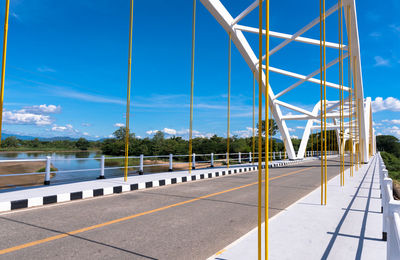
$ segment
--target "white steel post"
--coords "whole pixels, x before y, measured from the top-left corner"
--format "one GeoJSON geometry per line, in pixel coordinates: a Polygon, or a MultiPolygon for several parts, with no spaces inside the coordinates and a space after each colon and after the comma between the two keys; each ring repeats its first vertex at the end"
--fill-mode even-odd
{"type": "Polygon", "coordinates": [[[104,173],[105,171],[105,155],[103,155],[101,156],[100,167],[100,177],[99,175],[98,179],[105,179],[104,173]]]}
{"type": "Polygon", "coordinates": [[[139,174],[139,175],[143,175],[144,171],[143,170],[143,166],[144,156],[142,153],[140,156],[139,174]]]}
{"type": "Polygon", "coordinates": [[[192,169],[195,169],[196,168],[195,161],[196,163],[195,156],[196,155],[194,152],[192,155],[192,169]]]}
{"type": "Polygon", "coordinates": [[[275,160],[275,152],[273,152],[273,160],[275,160]]]}
{"type": "Polygon", "coordinates": [[[211,153],[211,167],[214,167],[214,153],[211,153]]]}
{"type": "Polygon", "coordinates": [[[167,171],[171,171],[169,172],[173,171],[173,154],[169,154],[169,170],[167,171]]]}
{"type": "Polygon", "coordinates": [[[239,152],[238,155],[238,161],[240,165],[241,162],[241,152],[239,152]]]}
{"type": "Polygon", "coordinates": [[[253,162],[252,161],[252,154],[253,153],[249,152],[249,163],[253,162]]]}
{"type": "Polygon", "coordinates": [[[50,179],[51,163],[51,156],[47,156],[46,158],[46,162],[45,175],[44,185],[50,185],[50,179]]]}

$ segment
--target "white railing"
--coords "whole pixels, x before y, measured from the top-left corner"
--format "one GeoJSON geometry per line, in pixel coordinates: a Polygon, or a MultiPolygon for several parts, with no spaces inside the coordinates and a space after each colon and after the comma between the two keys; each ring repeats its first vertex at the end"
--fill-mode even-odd
{"type": "Polygon", "coordinates": [[[400,201],[394,200],[393,193],[393,182],[389,175],[384,163],[380,154],[378,154],[378,167],[380,180],[382,201],[382,206],[381,210],[383,213],[383,240],[387,241],[387,259],[391,260],[400,259],[400,201]]]}
{"type": "MultiPolygon", "coordinates": [[[[97,171],[100,173],[97,179],[104,179],[107,170],[123,169],[123,166],[112,166],[106,167],[108,161],[123,159],[126,157],[107,157],[103,155],[101,157],[85,158],[55,158],[51,156],[47,156],[46,158],[34,159],[24,159],[0,160],[0,164],[8,162],[28,162],[41,161],[46,162],[45,172],[20,173],[0,175],[0,177],[7,177],[25,175],[33,175],[44,174],[44,184],[49,186],[52,173],[61,174],[79,172],[86,172],[97,171]],[[99,168],[82,169],[62,170],[52,171],[51,168],[52,162],[59,161],[74,161],[95,160],[99,161],[99,168]]],[[[128,169],[137,169],[137,174],[143,174],[145,167],[154,167],[161,166],[168,167],[168,171],[173,171],[176,165],[188,164],[188,159],[189,155],[174,155],[172,154],[166,155],[144,156],[143,154],[139,156],[129,156],[128,159],[138,159],[139,161],[137,165],[129,165],[128,169]],[[150,164],[145,162],[146,158],[148,160],[162,160],[162,162],[150,164]],[[186,157],[186,160],[182,159],[186,157]]],[[[195,170],[198,164],[202,164],[201,167],[214,167],[216,163],[227,164],[228,153],[214,154],[215,153],[206,154],[198,154],[192,153],[192,168],[195,170]],[[203,160],[196,160],[200,157],[203,160]]],[[[229,159],[230,165],[245,163],[254,163],[258,161],[258,153],[252,154],[251,152],[247,153],[237,152],[239,153],[229,153],[229,159]]],[[[270,152],[269,157],[270,161],[288,159],[287,153],[283,152],[270,152]]],[[[320,151],[307,151],[304,157],[316,157],[320,156],[320,151]]],[[[328,151],[327,154],[332,155],[337,154],[337,151],[328,151]]],[[[262,154],[262,160],[265,160],[265,151],[262,154]]]]}

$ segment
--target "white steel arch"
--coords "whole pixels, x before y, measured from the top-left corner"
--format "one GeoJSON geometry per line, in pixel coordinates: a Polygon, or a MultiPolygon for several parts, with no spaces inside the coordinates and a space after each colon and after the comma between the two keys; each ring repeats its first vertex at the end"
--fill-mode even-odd
{"type": "MultiPolygon", "coordinates": [[[[275,94],[270,84],[269,87],[269,102],[271,111],[278,126],[282,138],[284,142],[289,159],[303,159],[311,129],[315,129],[321,112],[319,102],[314,107],[312,111],[307,110],[282,101],[278,99],[285,94],[298,87],[305,81],[320,84],[320,80],[313,77],[320,73],[320,69],[314,71],[307,75],[303,75],[270,66],[269,71],[273,73],[278,73],[290,77],[299,79],[298,81],[277,94],[275,94]],[[286,123],[287,120],[306,120],[307,122],[303,135],[302,141],[297,156],[294,150],[293,146],[286,123]],[[300,113],[300,115],[282,115],[281,106],[300,113]]],[[[352,68],[354,82],[357,86],[357,90],[354,94],[354,99],[359,101],[361,109],[358,110],[360,120],[359,124],[360,128],[358,132],[361,140],[361,147],[363,156],[362,161],[368,162],[369,141],[376,138],[369,138],[371,124],[370,123],[371,98],[364,99],[363,84],[361,66],[360,50],[355,0],[343,0],[344,16],[345,27],[351,30],[351,48],[352,60],[355,64],[352,68]],[[347,21],[349,16],[351,21],[347,21]]],[[[231,34],[233,42],[247,64],[254,73],[258,74],[258,58],[243,33],[258,33],[258,28],[251,27],[239,24],[250,12],[257,8],[259,4],[259,0],[257,0],[236,17],[233,17],[225,7],[219,0],[200,0],[206,8],[226,31],[231,34]]],[[[306,32],[318,24],[319,24],[319,17],[316,18],[292,35],[273,31],[270,32],[270,37],[280,38],[285,40],[270,51],[270,55],[272,55],[292,42],[300,42],[313,45],[320,45],[319,39],[313,39],[301,36],[306,32]]],[[[335,124],[328,124],[326,129],[335,129],[338,137],[339,135],[338,122],[340,118],[338,109],[339,101],[329,101],[327,108],[327,118],[331,118],[335,124]]],[[[349,99],[344,99],[344,117],[347,119],[349,115],[349,99]]],[[[338,4],[335,4],[326,11],[326,18],[338,10],[338,4]]],[[[349,139],[349,122],[344,122],[345,132],[344,137],[345,141],[349,139]]],[[[339,44],[330,42],[326,42],[326,48],[339,49],[339,44]]],[[[338,63],[340,58],[331,61],[326,64],[326,69],[338,63]]],[[[326,82],[327,87],[339,89],[339,85],[331,82],[326,82]]],[[[263,92],[265,93],[265,76],[262,77],[263,92]]],[[[343,86],[343,90],[349,92],[349,86],[343,86]]],[[[348,58],[348,52],[343,54],[343,59],[348,58]]],[[[343,50],[348,50],[348,46],[342,45],[343,50]]],[[[356,106],[353,103],[353,112],[356,106]]],[[[263,66],[263,73],[264,75],[265,66],[263,66]]],[[[373,143],[371,147],[376,147],[373,143]]],[[[344,150],[344,143],[342,147],[344,150]]]]}

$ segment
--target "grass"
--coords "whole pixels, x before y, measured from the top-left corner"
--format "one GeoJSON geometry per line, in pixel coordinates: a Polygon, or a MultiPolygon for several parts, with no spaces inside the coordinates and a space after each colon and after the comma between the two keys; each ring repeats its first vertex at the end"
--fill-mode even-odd
{"type": "Polygon", "coordinates": [[[400,181],[400,158],[399,158],[394,155],[390,153],[385,152],[381,152],[381,155],[387,169],[389,173],[389,175],[393,180],[400,181]]]}

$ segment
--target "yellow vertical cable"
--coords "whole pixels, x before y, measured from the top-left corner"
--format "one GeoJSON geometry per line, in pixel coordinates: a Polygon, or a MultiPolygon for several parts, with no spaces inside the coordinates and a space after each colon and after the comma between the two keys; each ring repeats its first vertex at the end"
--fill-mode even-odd
{"type": "Polygon", "coordinates": [[[194,86],[194,71],[195,51],[195,32],[196,12],[196,0],[193,0],[192,22],[192,39],[191,60],[191,79],[190,110],[190,116],[189,137],[189,173],[191,173],[192,167],[192,155],[193,151],[192,148],[192,144],[193,114],[193,106],[194,86]]]}
{"type": "MultiPolygon", "coordinates": [[[[269,129],[269,120],[267,120],[267,116],[269,112],[269,0],[266,0],[266,45],[265,47],[266,51],[265,57],[266,55],[266,64],[265,81],[266,91],[265,95],[266,99],[265,111],[266,123],[266,129],[269,129]]],[[[269,163],[268,156],[266,156],[265,169],[265,259],[268,259],[268,238],[269,216],[269,169],[268,165],[269,163]]],[[[269,154],[269,148],[266,143],[266,154],[269,154]]],[[[269,137],[266,130],[266,142],[269,137]]],[[[271,151],[272,149],[272,135],[271,137],[271,151]]],[[[271,120],[272,118],[272,112],[271,114],[271,120]]],[[[271,136],[272,134],[272,128],[271,130],[271,136]]]]}
{"type": "Polygon", "coordinates": [[[261,253],[262,253],[261,249],[262,245],[261,246],[262,240],[261,225],[262,221],[261,217],[262,209],[262,103],[263,105],[262,98],[262,62],[263,52],[262,48],[263,44],[262,16],[263,16],[262,7],[262,0],[259,0],[259,47],[258,78],[258,84],[259,88],[258,99],[259,99],[258,106],[258,259],[261,260],[261,253]]]}
{"type": "Polygon", "coordinates": [[[344,139],[343,118],[343,88],[342,75],[343,65],[342,54],[343,56],[342,49],[342,0],[338,0],[338,19],[339,27],[338,25],[339,35],[339,98],[340,124],[340,154],[339,152],[340,160],[340,185],[343,186],[344,184],[344,179],[343,158],[344,160],[343,153],[344,139]]]}
{"type": "Polygon", "coordinates": [[[349,94],[349,116],[350,132],[349,130],[350,136],[349,148],[350,150],[350,176],[353,176],[353,163],[354,159],[353,150],[354,145],[353,142],[353,129],[352,125],[353,115],[353,102],[352,104],[353,97],[353,93],[351,63],[351,29],[350,5],[348,5],[347,8],[347,12],[348,16],[347,20],[348,24],[347,30],[348,34],[348,78],[349,84],[348,82],[349,94]]]}
{"type": "Polygon", "coordinates": [[[126,116],[125,147],[125,152],[124,175],[124,179],[125,183],[127,181],[128,169],[129,144],[129,140],[130,132],[129,128],[130,108],[130,103],[131,81],[131,64],[132,58],[131,60],[132,54],[132,38],[133,16],[133,0],[131,0],[130,5],[130,16],[129,37],[129,48],[128,69],[128,76],[127,93],[126,116]]]}
{"type": "Polygon", "coordinates": [[[253,116],[252,135],[252,152],[253,154],[252,161],[254,164],[255,158],[255,72],[253,72],[253,116]]]}
{"type": "Polygon", "coordinates": [[[359,129],[358,110],[357,91],[357,85],[356,66],[356,57],[353,57],[353,73],[354,89],[354,93],[355,113],[355,133],[357,134],[355,139],[356,147],[355,145],[356,151],[355,157],[356,159],[356,171],[358,171],[359,163],[359,134],[358,129],[359,129]]]}
{"type": "Polygon", "coordinates": [[[340,6],[339,10],[340,16],[340,43],[341,49],[340,47],[341,56],[340,60],[341,66],[341,72],[340,79],[342,91],[341,92],[342,107],[341,110],[341,119],[342,137],[343,143],[342,158],[341,162],[342,174],[342,180],[343,178],[342,184],[344,187],[345,183],[345,177],[344,173],[345,169],[345,141],[344,136],[345,132],[344,127],[344,91],[343,64],[343,5],[342,0],[340,0],[340,6]]]}
{"type": "Polygon", "coordinates": [[[229,162],[230,143],[230,102],[231,76],[231,33],[229,33],[229,39],[228,58],[228,97],[227,120],[227,167],[229,168],[230,163],[229,162]]]}
{"type": "Polygon", "coordinates": [[[323,40],[322,31],[322,1],[324,0],[320,0],[320,16],[319,14],[320,22],[320,124],[321,138],[320,136],[321,141],[320,154],[321,154],[320,158],[321,162],[321,205],[323,205],[323,193],[324,189],[323,180],[323,161],[322,156],[323,144],[322,140],[323,122],[323,56],[322,58],[323,47],[322,38],[323,40]]]}
{"type": "Polygon", "coordinates": [[[8,29],[9,9],[9,0],[6,0],[5,18],[4,29],[3,49],[2,64],[1,82],[0,105],[0,143],[1,145],[2,130],[3,112],[4,92],[5,71],[6,63],[6,53],[7,47],[8,29]]]}
{"type": "Polygon", "coordinates": [[[325,18],[326,20],[325,13],[325,8],[326,10],[325,4],[325,0],[323,0],[323,59],[324,79],[324,196],[325,194],[324,202],[325,206],[327,202],[327,157],[326,155],[327,149],[326,136],[327,138],[326,131],[326,103],[327,103],[326,98],[326,29],[325,18]]]}

